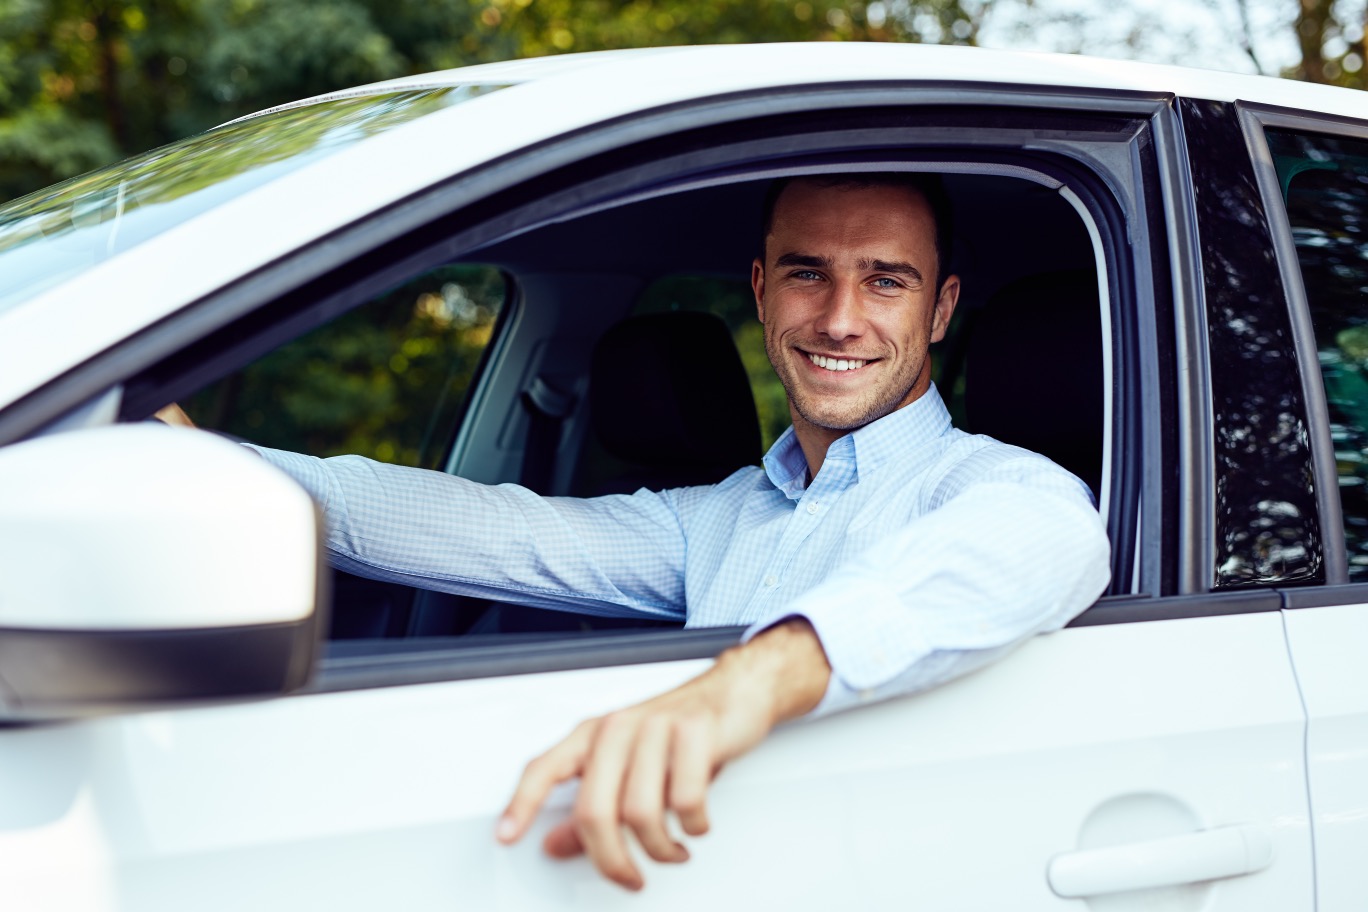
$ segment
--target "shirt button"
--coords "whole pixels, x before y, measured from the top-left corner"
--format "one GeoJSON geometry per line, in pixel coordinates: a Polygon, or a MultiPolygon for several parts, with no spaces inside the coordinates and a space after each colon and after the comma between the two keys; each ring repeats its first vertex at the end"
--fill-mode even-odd
{"type": "Polygon", "coordinates": [[[769,575],[764,580],[764,585],[769,588],[777,587],[778,581],[777,576],[769,575]]]}
{"type": "Polygon", "coordinates": [[[819,509],[819,505],[815,502],[809,502],[807,505],[807,511],[810,515],[814,515],[818,513],[819,509]]]}
{"type": "Polygon", "coordinates": [[[867,702],[873,699],[875,695],[873,688],[866,688],[858,691],[858,699],[862,702],[867,702]]]}

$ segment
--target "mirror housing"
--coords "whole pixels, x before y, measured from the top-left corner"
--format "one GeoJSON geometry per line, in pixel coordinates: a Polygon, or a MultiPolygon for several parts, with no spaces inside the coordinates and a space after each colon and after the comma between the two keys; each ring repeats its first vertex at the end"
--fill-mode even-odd
{"type": "Polygon", "coordinates": [[[301,486],[248,449],[207,433],[145,423],[67,432],[0,448],[0,720],[49,719],[286,693],[304,686],[311,675],[326,610],[326,564],[318,508],[301,486]]]}

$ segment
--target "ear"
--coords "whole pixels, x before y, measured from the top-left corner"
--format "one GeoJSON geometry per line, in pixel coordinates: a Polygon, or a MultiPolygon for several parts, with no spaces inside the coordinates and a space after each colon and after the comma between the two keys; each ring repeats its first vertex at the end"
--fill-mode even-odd
{"type": "Polygon", "coordinates": [[[950,275],[943,283],[933,310],[933,317],[931,331],[931,342],[940,342],[944,337],[958,300],[960,289],[960,281],[957,275],[950,275]]]}
{"type": "Polygon", "coordinates": [[[755,298],[759,322],[763,324],[765,320],[764,300],[765,280],[764,265],[760,258],[753,259],[751,282],[753,293],[755,298]]]}

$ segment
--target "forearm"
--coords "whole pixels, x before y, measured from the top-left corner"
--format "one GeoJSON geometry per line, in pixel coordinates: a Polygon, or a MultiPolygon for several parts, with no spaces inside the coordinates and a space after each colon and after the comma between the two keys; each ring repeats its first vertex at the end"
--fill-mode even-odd
{"type": "Polygon", "coordinates": [[[729,649],[720,656],[712,673],[724,680],[731,700],[750,700],[764,694],[771,726],[805,714],[817,707],[829,687],[831,667],[815,630],[805,618],[793,618],[770,627],[741,645],[729,649]]]}
{"type": "Polygon", "coordinates": [[[329,551],[338,567],[367,576],[457,593],[515,600],[525,604],[599,614],[646,614],[662,617],[682,617],[682,532],[666,501],[655,497],[623,497],[581,502],[543,498],[515,485],[485,486],[441,473],[379,463],[358,457],[321,459],[257,447],[260,453],[308,489],[326,512],[329,551]],[[653,560],[639,559],[644,550],[655,556],[653,560]],[[670,563],[670,554],[681,555],[679,563],[670,563]]]}

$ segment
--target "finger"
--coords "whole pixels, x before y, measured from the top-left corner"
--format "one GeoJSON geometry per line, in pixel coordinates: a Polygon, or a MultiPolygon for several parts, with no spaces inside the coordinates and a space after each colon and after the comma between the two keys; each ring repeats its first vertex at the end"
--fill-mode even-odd
{"type": "Polygon", "coordinates": [[[194,423],[178,404],[173,402],[154,412],[153,417],[168,425],[192,428],[197,427],[194,423]]]}
{"type": "Polygon", "coordinates": [[[708,727],[699,719],[685,719],[676,724],[671,749],[669,796],[669,806],[676,814],[685,833],[694,836],[704,835],[709,829],[706,802],[707,790],[713,775],[713,754],[708,727]]]}
{"type": "Polygon", "coordinates": [[[671,741],[670,722],[660,717],[652,717],[644,721],[639,731],[622,795],[622,818],[632,829],[643,848],[651,858],[661,862],[684,862],[689,856],[685,847],[671,839],[665,825],[664,808],[668,758],[671,741]]]}
{"type": "Polygon", "coordinates": [[[556,825],[547,834],[543,841],[543,848],[546,853],[554,858],[565,859],[576,857],[584,852],[584,847],[577,830],[575,822],[572,818],[556,825]]]}
{"type": "Polygon", "coordinates": [[[631,890],[639,890],[643,885],[642,877],[629,856],[621,825],[619,802],[627,766],[637,735],[639,722],[633,714],[620,713],[605,718],[600,725],[585,764],[574,816],[579,836],[586,853],[597,869],[607,878],[631,890]]]}
{"type": "Polygon", "coordinates": [[[507,845],[516,842],[525,832],[552,788],[556,785],[580,773],[597,724],[597,719],[579,725],[570,736],[527,764],[512,798],[501,816],[496,829],[496,838],[507,845]]]}

